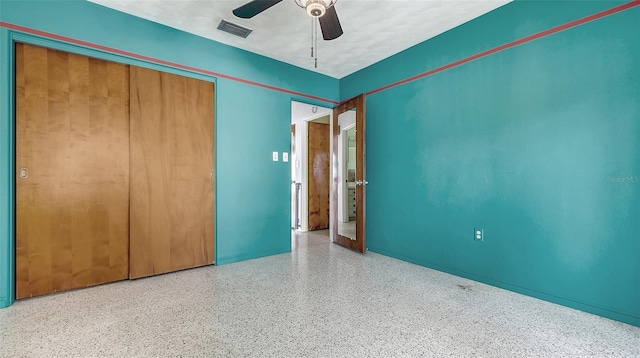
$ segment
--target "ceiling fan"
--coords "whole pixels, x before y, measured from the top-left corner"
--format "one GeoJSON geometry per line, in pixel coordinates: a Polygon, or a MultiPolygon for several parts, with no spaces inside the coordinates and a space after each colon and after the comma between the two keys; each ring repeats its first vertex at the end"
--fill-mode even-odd
{"type": "MultiPolygon", "coordinates": [[[[295,0],[297,5],[305,9],[309,15],[314,18],[318,18],[324,40],[333,40],[341,36],[343,33],[334,5],[337,0],[295,0]]],[[[251,18],[279,3],[284,0],[253,0],[233,10],[234,15],[241,18],[251,18]]]]}

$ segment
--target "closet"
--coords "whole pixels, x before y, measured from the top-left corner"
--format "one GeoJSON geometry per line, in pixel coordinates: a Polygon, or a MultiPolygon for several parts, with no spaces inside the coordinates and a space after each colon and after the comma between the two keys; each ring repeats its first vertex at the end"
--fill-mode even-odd
{"type": "Polygon", "coordinates": [[[130,220],[131,230],[130,277],[135,278],[184,269],[213,263],[214,257],[214,175],[213,142],[214,130],[213,83],[137,67],[131,67],[131,163],[130,220]]]}
{"type": "Polygon", "coordinates": [[[26,44],[17,43],[16,51],[16,297],[22,298],[210,264],[214,262],[214,84],[208,82],[26,44]]]}

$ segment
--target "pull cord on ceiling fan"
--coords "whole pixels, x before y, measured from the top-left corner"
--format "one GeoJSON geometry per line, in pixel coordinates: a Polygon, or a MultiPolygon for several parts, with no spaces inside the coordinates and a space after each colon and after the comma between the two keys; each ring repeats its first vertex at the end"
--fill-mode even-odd
{"type": "MultiPolygon", "coordinates": [[[[343,32],[334,6],[337,0],[294,0],[298,6],[302,7],[307,11],[308,15],[312,17],[312,58],[315,54],[315,66],[317,69],[317,31],[315,19],[318,19],[324,40],[333,40],[341,36],[343,32]],[[316,50],[314,54],[314,43],[316,50]]],[[[284,0],[254,0],[246,4],[233,10],[233,14],[238,17],[248,19],[253,17],[279,3],[284,0]]]]}

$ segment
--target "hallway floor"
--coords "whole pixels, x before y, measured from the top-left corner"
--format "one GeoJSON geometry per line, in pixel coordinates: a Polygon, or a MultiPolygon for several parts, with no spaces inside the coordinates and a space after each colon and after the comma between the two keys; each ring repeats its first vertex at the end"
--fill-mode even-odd
{"type": "Polygon", "coordinates": [[[640,357],[640,328],[596,316],[372,253],[362,256],[329,242],[326,231],[295,235],[293,253],[216,267],[207,267],[133,281],[128,281],[19,301],[8,309],[0,309],[0,357],[345,357],[640,357]]]}

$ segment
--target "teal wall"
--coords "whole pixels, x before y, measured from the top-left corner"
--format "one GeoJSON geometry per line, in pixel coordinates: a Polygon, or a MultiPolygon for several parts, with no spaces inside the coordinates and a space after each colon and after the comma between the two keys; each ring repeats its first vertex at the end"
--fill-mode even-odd
{"type": "Polygon", "coordinates": [[[81,0],[63,1],[14,1],[0,0],[0,20],[6,24],[0,31],[0,307],[12,304],[14,295],[13,200],[14,151],[13,136],[13,40],[28,42],[115,61],[150,67],[216,82],[216,245],[216,263],[221,264],[290,251],[290,163],[271,162],[271,151],[290,151],[291,99],[321,105],[332,105],[322,100],[310,99],[306,95],[331,101],[339,100],[339,85],[338,80],[144,20],[81,0]],[[7,29],[11,24],[154,58],[221,74],[218,76],[205,75],[152,64],[138,60],[48,39],[7,29]],[[303,94],[295,95],[231,80],[228,75],[303,94]]]}
{"type": "Polygon", "coordinates": [[[218,209],[216,217],[218,228],[218,264],[237,261],[291,251],[291,206],[290,193],[291,171],[289,163],[271,161],[272,151],[289,152],[291,145],[291,96],[252,86],[225,80],[219,80],[218,103],[226,105],[218,109],[218,118],[234,118],[227,121],[218,121],[217,150],[218,172],[217,195],[218,209]],[[283,217],[289,220],[284,226],[283,217]],[[247,140],[238,140],[243,136],[247,140]]]}
{"type": "MultiPolygon", "coordinates": [[[[370,95],[367,99],[367,218],[368,248],[373,251],[640,326],[640,81],[640,5],[629,10],[514,47],[422,79],[370,95]],[[484,228],[484,242],[474,241],[473,228],[484,228]]],[[[526,36],[621,4],[614,2],[517,2],[507,5],[473,21],[341,80],[341,95],[343,99],[416,75],[526,36]]]]}
{"type": "MultiPolygon", "coordinates": [[[[14,298],[14,271],[15,267],[14,262],[15,250],[13,245],[14,235],[14,196],[13,192],[14,182],[14,161],[14,123],[12,114],[13,100],[9,85],[12,68],[10,58],[4,53],[10,46],[9,38],[6,31],[0,27],[0,85],[0,308],[10,305],[14,298]]],[[[0,1],[0,15],[3,7],[0,1]]]]}

